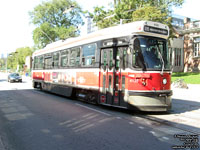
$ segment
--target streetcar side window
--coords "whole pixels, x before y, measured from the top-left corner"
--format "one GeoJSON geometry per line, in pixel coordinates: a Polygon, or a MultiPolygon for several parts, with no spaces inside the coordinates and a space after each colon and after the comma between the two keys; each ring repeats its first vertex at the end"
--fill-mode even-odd
{"type": "Polygon", "coordinates": [[[59,52],[57,52],[53,54],[53,63],[52,64],[53,68],[58,68],[59,66],[59,52]]]}
{"type": "Polygon", "coordinates": [[[95,63],[95,53],[97,48],[96,44],[90,44],[88,45],[84,45],[82,49],[82,66],[93,66],[95,63]]]}
{"type": "Polygon", "coordinates": [[[38,57],[34,57],[34,69],[37,69],[38,67],[38,57]]]}
{"type": "Polygon", "coordinates": [[[40,56],[38,62],[39,62],[38,67],[38,69],[43,69],[44,61],[44,57],[42,56],[40,56]]]}
{"type": "Polygon", "coordinates": [[[140,48],[140,43],[139,39],[136,38],[134,42],[134,48],[132,56],[132,66],[135,68],[140,68],[144,69],[145,68],[144,59],[142,53],[141,46],[140,48]]]}
{"type": "Polygon", "coordinates": [[[76,53],[77,51],[76,60],[76,66],[79,66],[80,62],[80,48],[77,48],[76,53]]]}
{"type": "Polygon", "coordinates": [[[116,64],[119,64],[115,67],[119,67],[120,64],[120,68],[124,69],[128,67],[128,56],[127,51],[128,47],[120,47],[119,49],[118,47],[117,59],[116,60],[116,64]]]}
{"type": "Polygon", "coordinates": [[[120,51],[117,51],[116,62],[116,70],[119,70],[120,64],[120,51]]]}
{"type": "Polygon", "coordinates": [[[44,65],[45,69],[51,69],[52,67],[52,58],[51,54],[47,54],[45,57],[44,63],[46,63],[44,65]]]}
{"type": "Polygon", "coordinates": [[[109,69],[111,70],[113,66],[113,51],[112,48],[109,52],[109,63],[108,61],[109,65],[109,69]]]}
{"type": "Polygon", "coordinates": [[[80,62],[80,48],[74,48],[70,50],[70,60],[69,65],[72,66],[78,66],[80,62]]]}
{"type": "Polygon", "coordinates": [[[66,50],[62,51],[61,52],[61,67],[65,67],[68,66],[68,53],[70,53],[66,50]]]}
{"type": "Polygon", "coordinates": [[[34,57],[34,69],[43,69],[43,64],[44,66],[43,61],[43,56],[38,56],[34,57]]]}
{"type": "Polygon", "coordinates": [[[106,70],[107,62],[107,53],[104,49],[103,54],[103,60],[104,64],[103,67],[104,65],[104,70],[106,70]]]}
{"type": "Polygon", "coordinates": [[[124,47],[122,52],[122,56],[123,60],[122,63],[122,68],[124,69],[128,67],[128,56],[127,52],[128,48],[126,47],[124,47]]]}

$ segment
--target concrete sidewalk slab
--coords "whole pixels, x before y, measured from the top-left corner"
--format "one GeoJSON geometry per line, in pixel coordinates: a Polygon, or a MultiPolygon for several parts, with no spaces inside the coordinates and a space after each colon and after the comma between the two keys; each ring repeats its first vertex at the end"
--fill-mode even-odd
{"type": "Polygon", "coordinates": [[[183,130],[188,131],[192,133],[195,133],[200,135],[200,84],[189,84],[188,87],[188,89],[180,88],[176,88],[172,86],[173,93],[172,100],[172,109],[169,114],[161,115],[160,114],[156,115],[149,115],[152,117],[159,119],[164,120],[168,122],[173,125],[173,126],[183,130]]]}
{"type": "Polygon", "coordinates": [[[189,100],[197,102],[200,102],[200,84],[188,84],[188,89],[182,88],[176,88],[172,86],[173,94],[173,96],[172,97],[176,99],[189,100]]]}

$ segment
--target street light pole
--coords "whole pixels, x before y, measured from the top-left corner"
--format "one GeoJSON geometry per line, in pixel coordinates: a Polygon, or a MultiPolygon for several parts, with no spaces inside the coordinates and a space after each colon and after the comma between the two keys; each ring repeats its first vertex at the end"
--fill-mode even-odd
{"type": "Polygon", "coordinates": [[[15,52],[17,59],[17,73],[19,69],[18,56],[18,52],[15,52]]]}
{"type": "Polygon", "coordinates": [[[8,54],[6,50],[6,75],[8,72],[8,63],[7,65],[8,61],[8,54]]]}

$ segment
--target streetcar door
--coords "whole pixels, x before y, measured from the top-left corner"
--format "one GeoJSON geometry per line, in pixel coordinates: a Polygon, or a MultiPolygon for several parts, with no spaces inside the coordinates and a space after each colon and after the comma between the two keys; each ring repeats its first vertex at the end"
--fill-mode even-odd
{"type": "Polygon", "coordinates": [[[124,100],[126,84],[125,81],[126,81],[126,77],[128,74],[125,69],[128,67],[128,60],[127,47],[118,47],[117,49],[116,56],[116,60],[115,58],[116,63],[115,68],[115,81],[114,88],[115,86],[114,95],[114,105],[117,105],[123,107],[127,107],[127,103],[124,100]]]}
{"type": "Polygon", "coordinates": [[[113,47],[115,48],[102,49],[101,52],[101,65],[100,88],[101,95],[100,96],[100,103],[105,104],[113,105],[117,106],[121,106],[126,107],[126,103],[124,102],[125,84],[125,75],[126,77],[125,69],[127,66],[127,48],[125,47],[120,47],[122,48],[113,47]]]}
{"type": "Polygon", "coordinates": [[[102,49],[101,52],[101,68],[100,85],[100,94],[101,92],[100,99],[100,103],[105,104],[113,105],[113,85],[114,73],[113,75],[114,70],[114,66],[113,61],[114,63],[113,54],[113,48],[109,48],[105,49],[102,49]]]}

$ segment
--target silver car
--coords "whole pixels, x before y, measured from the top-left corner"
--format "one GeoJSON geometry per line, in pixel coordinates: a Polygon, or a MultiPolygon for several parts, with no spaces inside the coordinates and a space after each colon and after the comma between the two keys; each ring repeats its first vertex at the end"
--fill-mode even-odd
{"type": "Polygon", "coordinates": [[[8,75],[8,82],[22,82],[22,77],[17,73],[12,73],[8,75]]]}

